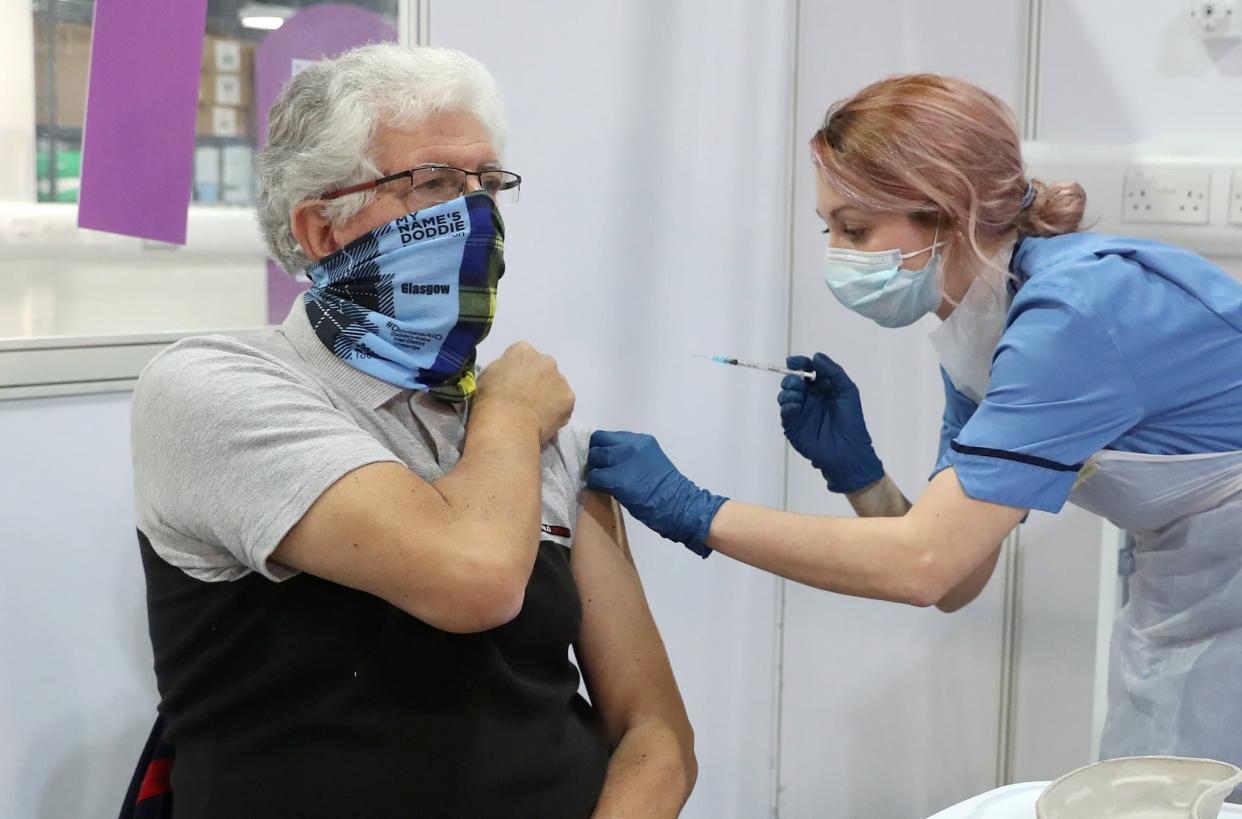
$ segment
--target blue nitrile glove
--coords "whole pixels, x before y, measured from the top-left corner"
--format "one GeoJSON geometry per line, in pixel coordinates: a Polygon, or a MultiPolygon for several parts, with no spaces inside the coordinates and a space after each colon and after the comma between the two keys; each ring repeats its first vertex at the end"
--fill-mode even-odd
{"type": "Polygon", "coordinates": [[[810,382],[798,375],[786,375],[782,382],[778,400],[784,434],[795,449],[821,471],[831,492],[850,493],[866,488],[883,478],[885,470],[873,447],[865,423],[858,389],[842,368],[823,353],[816,353],[813,360],[804,356],[790,356],[787,361],[788,368],[815,373],[815,380],[810,382]]]}
{"type": "Polygon", "coordinates": [[[649,435],[622,431],[596,431],[591,435],[586,477],[587,487],[609,493],[637,519],[663,537],[683,544],[704,559],[713,551],[705,544],[713,518],[728,498],[715,495],[698,487],[678,471],[662,450],[655,438],[649,435]]]}

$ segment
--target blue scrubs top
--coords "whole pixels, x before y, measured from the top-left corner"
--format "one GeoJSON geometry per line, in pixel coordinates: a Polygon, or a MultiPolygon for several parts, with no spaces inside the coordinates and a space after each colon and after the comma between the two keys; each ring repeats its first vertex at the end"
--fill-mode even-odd
{"type": "Polygon", "coordinates": [[[1010,265],[1017,287],[1001,340],[994,355],[988,392],[979,405],[955,390],[942,369],[947,396],[936,472],[952,465],[967,496],[1014,507],[1057,512],[1068,498],[1082,463],[1100,449],[1165,455],[1242,451],[1242,286],[1213,264],[1191,252],[1157,242],[1077,232],[1050,238],[1024,237],[1016,247],[1010,265]]]}

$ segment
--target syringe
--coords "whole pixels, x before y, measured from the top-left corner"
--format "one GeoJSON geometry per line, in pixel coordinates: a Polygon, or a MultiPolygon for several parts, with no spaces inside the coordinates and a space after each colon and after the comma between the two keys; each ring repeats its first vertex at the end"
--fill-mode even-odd
{"type": "Polygon", "coordinates": [[[789,375],[796,375],[810,381],[815,381],[815,373],[795,370],[779,365],[751,361],[734,357],[717,355],[711,356],[696,354],[692,354],[692,356],[723,364],[761,370],[789,375]]]}

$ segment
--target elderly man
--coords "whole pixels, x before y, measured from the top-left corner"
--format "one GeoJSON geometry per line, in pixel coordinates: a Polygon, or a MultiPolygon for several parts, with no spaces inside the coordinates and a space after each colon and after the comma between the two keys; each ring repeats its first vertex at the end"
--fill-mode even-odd
{"type": "Polygon", "coordinates": [[[503,263],[502,203],[515,199],[521,179],[501,164],[505,131],[497,88],[483,66],[460,52],[373,44],[313,65],[292,79],[271,109],[269,142],[261,158],[260,221],[272,253],[288,271],[306,270],[314,284],[281,326],[257,341],[215,336],[182,340],[152,361],[134,393],[133,434],[137,511],[161,710],[175,754],[172,783],[176,817],[498,817],[675,816],[696,778],[691,729],[612,502],[583,491],[584,435],[567,427],[575,398],[552,359],[518,343],[476,377],[475,348],[491,326],[503,263]],[[570,647],[581,665],[591,702],[582,699],[570,647]]]}

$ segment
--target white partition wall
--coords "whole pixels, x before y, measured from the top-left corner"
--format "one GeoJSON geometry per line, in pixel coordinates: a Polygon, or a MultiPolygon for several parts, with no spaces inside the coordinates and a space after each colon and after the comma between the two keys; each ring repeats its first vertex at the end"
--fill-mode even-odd
{"type": "MultiPolygon", "coordinates": [[[[1016,648],[1016,677],[1012,732],[1012,781],[1046,781],[1096,760],[1098,751],[1097,725],[1102,725],[1106,665],[1097,665],[1098,652],[1107,650],[1112,620],[1100,623],[1099,604],[1105,562],[1102,519],[1068,504],[1058,516],[1034,511],[1021,530],[1021,567],[1019,577],[1019,627],[1016,648]]],[[[1115,577],[1116,557],[1109,564],[1110,575],[1115,577]]]]}
{"type": "MultiPolygon", "coordinates": [[[[922,817],[995,785],[999,720],[1003,584],[996,577],[978,600],[956,614],[833,596],[791,583],[786,587],[782,725],[780,749],[780,817],[922,817]]],[[[830,103],[886,75],[914,71],[940,71],[976,81],[1020,109],[1024,12],[1021,4],[962,1],[931,4],[907,0],[849,4],[823,0],[800,1],[795,149],[791,345],[798,352],[824,351],[839,361],[859,386],[869,427],[885,466],[910,498],[920,494],[935,460],[944,394],[935,356],[925,336],[937,321],[931,317],[908,329],[886,331],[846,310],[833,299],[822,279],[823,225],[815,214],[813,170],[806,145],[830,103]],[[967,32],[987,32],[968,40],[967,32]]],[[[819,474],[795,454],[788,473],[791,510],[851,515],[844,500],[828,493],[819,474]]]]}
{"type": "Polygon", "coordinates": [[[1192,34],[1188,13],[1190,4],[1181,0],[1043,0],[1044,12],[1039,140],[1099,144],[1153,143],[1185,148],[1201,145],[1237,145],[1242,136],[1242,50],[1236,39],[1207,41],[1192,34]]]}
{"type": "Polygon", "coordinates": [[[155,714],[157,700],[147,628],[144,586],[134,527],[129,445],[129,394],[112,394],[0,403],[0,700],[0,816],[16,819],[59,819],[115,816],[155,714]]]}
{"type": "MultiPolygon", "coordinates": [[[[480,354],[492,358],[514,339],[525,338],[555,355],[578,395],[577,420],[595,426],[651,431],[685,473],[717,492],[778,507],[782,502],[783,448],[774,398],[780,377],[728,369],[689,357],[691,353],[727,353],[779,360],[786,347],[786,219],[791,3],[669,3],[656,0],[497,3],[485,0],[431,2],[430,44],[463,48],[489,65],[503,90],[513,133],[505,163],[524,177],[521,202],[506,212],[506,274],[500,285],[497,326],[480,354]]],[[[696,729],[700,773],[698,786],[684,815],[696,819],[749,819],[769,814],[772,755],[774,579],[718,556],[703,561],[631,522],[629,528],[640,570],[696,729]]]]}

